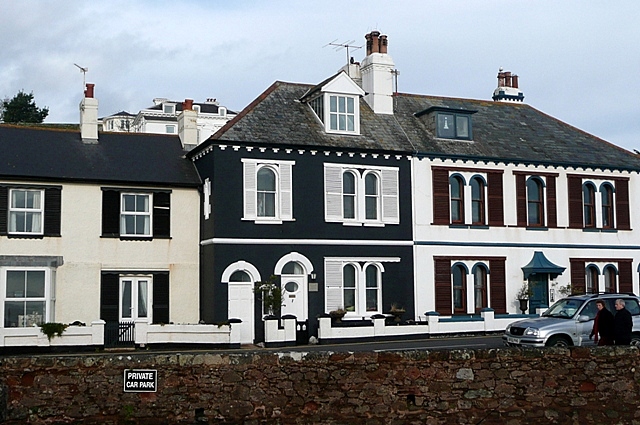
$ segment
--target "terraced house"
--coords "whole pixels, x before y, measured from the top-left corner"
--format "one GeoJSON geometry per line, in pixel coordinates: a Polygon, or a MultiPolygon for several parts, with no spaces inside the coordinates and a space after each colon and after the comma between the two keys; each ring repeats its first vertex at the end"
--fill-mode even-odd
{"type": "Polygon", "coordinates": [[[284,291],[283,313],[294,315],[311,336],[319,333],[317,318],[339,308],[347,311],[343,321],[355,324],[389,312],[393,306],[405,309],[405,318],[421,324],[434,315],[446,320],[473,321],[487,311],[505,317],[519,313],[518,293],[524,286],[530,295],[529,312],[548,305],[563,292],[638,291],[640,254],[636,229],[640,162],[638,156],[547,115],[524,103],[524,94],[515,75],[501,70],[491,100],[476,100],[401,93],[394,91],[395,65],[388,51],[388,38],[375,31],[366,35],[367,54],[360,64],[353,60],[336,74],[316,85],[276,82],[207,141],[188,153],[204,181],[202,214],[201,317],[208,323],[237,317],[243,320],[243,340],[262,340],[264,307],[255,302],[253,283],[274,277],[284,291]]]}

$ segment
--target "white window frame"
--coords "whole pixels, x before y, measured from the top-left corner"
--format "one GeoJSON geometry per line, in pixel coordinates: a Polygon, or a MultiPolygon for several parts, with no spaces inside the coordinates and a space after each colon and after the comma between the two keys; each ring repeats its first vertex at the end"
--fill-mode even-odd
{"type": "Polygon", "coordinates": [[[243,220],[253,221],[257,224],[280,224],[284,221],[293,221],[292,183],[292,168],[295,164],[295,161],[286,161],[280,160],[268,161],[243,158],[241,161],[243,165],[243,220]],[[258,171],[266,166],[275,173],[276,179],[275,208],[275,217],[266,217],[258,216],[257,203],[257,177],[258,171]]]}
{"type": "Polygon", "coordinates": [[[176,110],[175,108],[175,104],[166,103],[162,105],[162,110],[164,114],[175,114],[176,110]]]}
{"type": "Polygon", "coordinates": [[[357,122],[359,121],[359,115],[357,111],[359,110],[359,99],[357,96],[333,93],[326,93],[325,105],[329,107],[324,108],[326,116],[326,130],[331,133],[348,134],[358,134],[357,122]],[[344,118],[345,124],[345,128],[340,130],[340,117],[344,118]],[[345,111],[340,111],[340,103],[341,99],[344,99],[345,111]],[[353,112],[349,112],[348,109],[349,101],[353,101],[353,112]],[[353,129],[348,129],[349,118],[353,118],[353,129]],[[335,98],[336,110],[332,112],[332,99],[335,98]],[[335,128],[332,128],[332,118],[335,117],[335,128]]]}
{"type": "Polygon", "coordinates": [[[204,219],[207,220],[209,219],[211,212],[211,182],[209,178],[206,178],[203,184],[203,207],[204,219]]]}
{"type": "Polygon", "coordinates": [[[380,167],[360,165],[324,163],[325,217],[325,222],[338,222],[344,225],[367,226],[382,227],[389,224],[399,224],[399,167],[380,167]],[[355,218],[344,218],[344,206],[343,177],[345,173],[352,173],[356,178],[355,218]],[[377,219],[366,219],[366,206],[365,179],[367,175],[374,173],[378,179],[377,219]]]}
{"type": "Polygon", "coordinates": [[[174,125],[167,125],[166,124],[165,129],[166,134],[176,134],[176,126],[174,125]]]}
{"type": "Polygon", "coordinates": [[[9,192],[8,209],[8,233],[18,235],[44,235],[44,224],[45,202],[45,194],[43,189],[15,188],[10,188],[9,192]],[[24,231],[12,230],[12,225],[14,214],[23,214],[21,213],[35,215],[39,214],[39,229],[35,231],[24,231]],[[30,192],[39,193],[40,199],[40,205],[38,208],[16,207],[13,206],[13,194],[17,191],[21,191],[26,193],[30,192]]]}
{"type": "Polygon", "coordinates": [[[119,295],[118,300],[119,319],[122,321],[134,321],[141,320],[152,324],[153,302],[153,276],[149,275],[121,275],[119,279],[119,295]],[[128,281],[131,282],[131,298],[130,317],[124,317],[123,304],[123,297],[124,283],[128,281]],[[139,283],[144,281],[147,283],[146,288],[147,293],[146,300],[146,305],[147,313],[145,317],[139,317],[139,293],[140,287],[139,283]]]}
{"type": "Polygon", "coordinates": [[[354,311],[347,311],[345,318],[361,319],[363,317],[368,317],[375,314],[381,314],[383,309],[382,300],[383,283],[385,270],[384,263],[396,262],[400,262],[400,257],[325,257],[325,313],[335,310],[345,308],[344,301],[343,268],[347,265],[352,265],[356,272],[355,307],[354,311]],[[378,269],[377,294],[377,311],[366,311],[366,271],[367,267],[372,265],[378,269]]]}
{"type": "Polygon", "coordinates": [[[119,218],[120,222],[120,235],[130,237],[153,237],[153,193],[122,192],[120,195],[120,214],[119,218]],[[124,224],[124,216],[132,216],[136,217],[140,216],[144,216],[148,217],[149,223],[149,228],[148,233],[126,233],[126,227],[124,224]],[[144,196],[148,197],[148,211],[125,211],[124,209],[125,201],[124,203],[125,196],[144,196]]]}
{"type": "MultiPolygon", "coordinates": [[[[5,310],[7,301],[27,302],[31,301],[40,302],[45,302],[44,317],[38,318],[41,324],[54,321],[54,312],[53,312],[55,301],[55,273],[51,268],[43,267],[15,267],[0,267],[0,315],[2,319],[0,327],[5,328],[5,310]],[[8,298],[6,293],[7,289],[7,271],[19,271],[23,272],[36,271],[44,271],[44,297],[24,297],[8,298]]],[[[24,317],[23,315],[23,326],[16,326],[21,327],[35,326],[37,323],[29,319],[28,314],[24,317]]]]}

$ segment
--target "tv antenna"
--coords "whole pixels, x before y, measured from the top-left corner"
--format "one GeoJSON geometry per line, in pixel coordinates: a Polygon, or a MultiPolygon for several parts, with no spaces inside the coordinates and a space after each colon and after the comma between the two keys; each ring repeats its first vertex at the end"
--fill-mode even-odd
{"type": "Polygon", "coordinates": [[[356,50],[361,48],[364,46],[358,46],[351,43],[355,43],[355,40],[352,40],[346,41],[342,43],[337,43],[335,42],[339,39],[336,39],[322,47],[331,46],[333,46],[335,51],[337,51],[344,48],[346,51],[346,63],[349,64],[350,62],[350,54],[349,50],[350,48],[356,50]]]}
{"type": "Polygon", "coordinates": [[[83,90],[85,89],[86,85],[86,74],[88,71],[88,67],[82,67],[79,65],[75,63],[74,64],[83,74],[83,90]]]}

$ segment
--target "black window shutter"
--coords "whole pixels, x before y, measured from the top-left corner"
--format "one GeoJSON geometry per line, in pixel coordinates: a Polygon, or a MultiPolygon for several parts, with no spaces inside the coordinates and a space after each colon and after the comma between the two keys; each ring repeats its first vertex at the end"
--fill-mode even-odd
{"type": "Polygon", "coordinates": [[[449,187],[449,172],[445,169],[433,169],[432,173],[433,195],[433,224],[440,225],[446,225],[450,224],[450,210],[449,187]]]}
{"type": "Polygon", "coordinates": [[[567,176],[568,202],[569,228],[583,228],[583,211],[582,188],[582,178],[575,176],[567,176]]]}
{"type": "Polygon", "coordinates": [[[170,192],[155,192],[153,196],[153,238],[170,238],[170,192]]]}
{"type": "Polygon", "coordinates": [[[494,259],[489,260],[490,270],[491,306],[496,314],[503,314],[507,313],[506,306],[506,284],[505,261],[504,259],[494,259]]]}
{"type": "Polygon", "coordinates": [[[556,188],[556,180],[555,176],[547,176],[546,182],[547,188],[547,226],[551,228],[557,228],[557,211],[556,188]]]}
{"type": "Polygon", "coordinates": [[[61,188],[45,188],[45,196],[44,227],[44,236],[60,236],[61,232],[61,188]]]}
{"type": "Polygon", "coordinates": [[[451,261],[446,259],[434,259],[435,271],[435,307],[437,312],[442,315],[452,315],[451,275],[451,261]]]}
{"type": "Polygon", "coordinates": [[[166,324],[170,323],[169,310],[169,272],[159,272],[153,274],[153,324],[166,324]]]}
{"type": "Polygon", "coordinates": [[[570,259],[571,275],[571,286],[572,294],[582,294],[586,293],[586,282],[585,261],[578,259],[570,259]]]}
{"type": "Polygon", "coordinates": [[[503,187],[503,177],[502,172],[487,172],[488,212],[488,224],[491,226],[503,226],[504,224],[503,187]]]}
{"type": "Polygon", "coordinates": [[[113,273],[102,273],[101,277],[100,306],[100,318],[108,322],[119,322],[119,274],[113,273]]]}
{"type": "Polygon", "coordinates": [[[627,261],[618,261],[619,281],[619,292],[624,293],[633,293],[633,282],[632,259],[627,261]]]}
{"type": "Polygon", "coordinates": [[[527,208],[526,185],[526,176],[522,174],[515,175],[516,191],[516,202],[517,224],[520,227],[527,227],[527,208]]]}
{"type": "Polygon", "coordinates": [[[630,223],[630,215],[629,192],[629,181],[620,179],[615,181],[616,201],[616,211],[617,229],[622,230],[631,230],[630,223]]]}
{"type": "Polygon", "coordinates": [[[102,237],[120,237],[120,192],[115,190],[103,190],[102,203],[102,237]]]}
{"type": "Polygon", "coordinates": [[[6,235],[8,232],[8,188],[5,186],[0,186],[0,235],[6,235]]]}

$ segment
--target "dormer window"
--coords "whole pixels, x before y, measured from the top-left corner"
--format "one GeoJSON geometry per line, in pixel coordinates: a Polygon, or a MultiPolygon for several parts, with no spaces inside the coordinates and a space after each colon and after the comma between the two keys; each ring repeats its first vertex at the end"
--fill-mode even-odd
{"type": "Polygon", "coordinates": [[[326,133],[359,135],[360,133],[359,117],[360,107],[359,103],[360,97],[364,95],[364,91],[343,71],[337,75],[313,88],[301,98],[302,102],[308,103],[323,126],[326,133]]]}
{"type": "Polygon", "coordinates": [[[175,106],[172,104],[163,104],[163,112],[169,114],[173,114],[175,111],[175,106]]]}
{"type": "Polygon", "coordinates": [[[469,140],[473,140],[472,133],[472,116],[476,111],[438,107],[435,106],[415,114],[416,117],[427,116],[431,127],[435,131],[436,137],[444,139],[469,140]]]}

